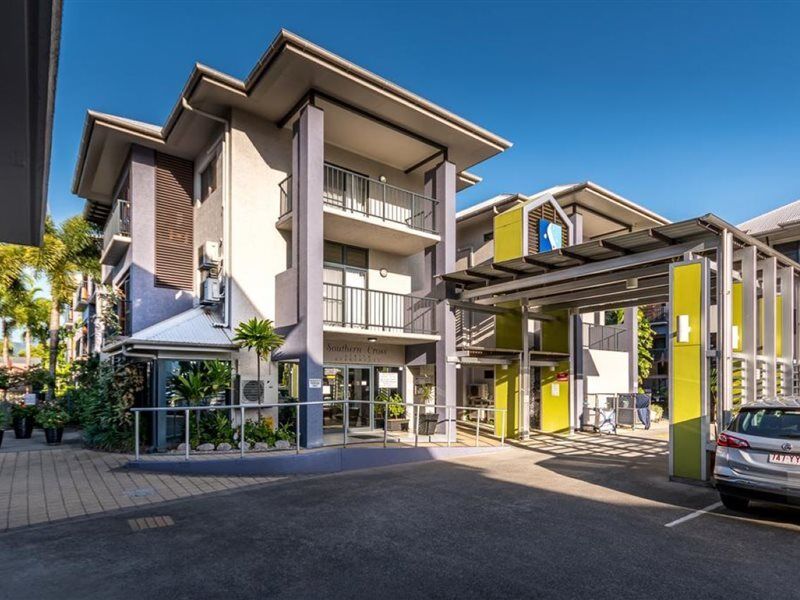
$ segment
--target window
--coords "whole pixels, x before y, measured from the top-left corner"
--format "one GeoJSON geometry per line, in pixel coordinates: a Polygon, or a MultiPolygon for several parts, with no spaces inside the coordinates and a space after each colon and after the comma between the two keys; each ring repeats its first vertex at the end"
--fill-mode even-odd
{"type": "Polygon", "coordinates": [[[493,230],[492,232],[484,233],[483,238],[484,243],[488,242],[493,240],[494,234],[493,230]]]}
{"type": "Polygon", "coordinates": [[[333,242],[325,241],[324,245],[323,256],[323,262],[363,269],[367,269],[368,265],[368,251],[367,249],[350,246],[333,242]]]}
{"type": "Polygon", "coordinates": [[[201,202],[206,200],[217,188],[218,183],[217,168],[218,157],[214,157],[208,164],[201,173],[200,178],[200,198],[201,202]]]}
{"type": "Polygon", "coordinates": [[[732,423],[730,429],[735,432],[769,438],[800,438],[800,411],[775,408],[767,408],[755,410],[742,410],[732,423]]]}

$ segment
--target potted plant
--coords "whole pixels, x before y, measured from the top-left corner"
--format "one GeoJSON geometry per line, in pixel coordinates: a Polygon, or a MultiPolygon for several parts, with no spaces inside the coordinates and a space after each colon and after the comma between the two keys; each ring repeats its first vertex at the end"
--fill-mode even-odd
{"type": "Polygon", "coordinates": [[[31,438],[32,433],[37,410],[35,405],[17,404],[13,404],[11,410],[12,422],[16,439],[26,439],[31,438]]]}
{"type": "Polygon", "coordinates": [[[52,445],[60,444],[62,439],[64,426],[69,421],[69,414],[61,407],[56,404],[46,404],[38,412],[36,420],[44,430],[47,444],[52,445]]]}
{"type": "Polygon", "coordinates": [[[408,419],[406,416],[406,406],[401,395],[396,393],[391,394],[383,392],[379,395],[376,410],[376,416],[382,419],[385,410],[388,414],[386,422],[386,427],[387,431],[403,431],[408,429],[408,419]]]}

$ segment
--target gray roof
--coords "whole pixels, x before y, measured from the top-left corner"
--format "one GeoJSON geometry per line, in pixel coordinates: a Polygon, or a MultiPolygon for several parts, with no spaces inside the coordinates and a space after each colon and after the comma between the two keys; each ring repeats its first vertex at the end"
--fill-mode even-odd
{"type": "Polygon", "coordinates": [[[156,344],[230,348],[235,346],[223,327],[220,327],[221,319],[211,310],[198,306],[134,333],[131,337],[127,339],[125,343],[151,343],[156,344]]]}
{"type": "Polygon", "coordinates": [[[738,225],[740,229],[751,235],[758,235],[779,230],[788,226],[800,224],[800,199],[746,221],[738,225]]]}

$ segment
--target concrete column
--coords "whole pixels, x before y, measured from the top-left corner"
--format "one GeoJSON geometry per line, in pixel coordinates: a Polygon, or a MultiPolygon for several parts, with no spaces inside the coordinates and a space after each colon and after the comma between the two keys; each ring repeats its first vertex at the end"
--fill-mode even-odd
{"type": "MultiPolygon", "coordinates": [[[[579,430],[581,428],[586,389],[584,366],[583,317],[579,314],[575,314],[571,316],[571,323],[572,329],[570,338],[571,342],[572,369],[571,370],[573,384],[570,388],[571,392],[571,402],[572,410],[571,421],[573,429],[579,430]]],[[[594,317],[594,313],[590,316],[594,317]]]]}
{"type": "MultiPolygon", "coordinates": [[[[441,339],[435,344],[436,358],[435,368],[436,380],[436,403],[441,405],[456,406],[456,374],[455,365],[447,361],[447,356],[455,356],[455,315],[444,300],[453,295],[452,285],[435,279],[436,275],[452,272],[455,267],[455,257],[456,243],[455,220],[456,169],[454,163],[444,161],[425,175],[425,193],[437,200],[435,211],[435,224],[441,239],[429,254],[431,269],[431,295],[439,301],[436,308],[436,325],[441,339]]],[[[438,409],[441,422],[445,417],[445,409],[438,409]]],[[[451,428],[451,437],[455,440],[455,428],[451,428]]],[[[454,418],[454,414],[450,414],[449,417],[454,418]]]]}
{"type": "Polygon", "coordinates": [[[624,347],[628,353],[629,375],[629,392],[638,392],[638,307],[629,307],[624,309],[624,319],[623,323],[624,331],[624,347]]]}
{"type": "MultiPolygon", "coordinates": [[[[323,259],[323,179],[324,157],[324,112],[318,108],[309,105],[303,109],[293,128],[292,161],[293,227],[293,244],[295,244],[297,277],[298,322],[292,333],[292,343],[299,362],[299,402],[313,402],[322,400],[323,331],[322,287],[323,259]]],[[[300,407],[300,441],[305,448],[316,447],[323,445],[323,406],[300,407]]]]}
{"type": "Polygon", "coordinates": [[[569,217],[572,224],[572,233],[570,237],[570,244],[573,245],[579,244],[583,242],[583,215],[579,212],[575,212],[569,217]]]}
{"type": "Polygon", "coordinates": [[[779,316],[780,324],[780,350],[779,354],[783,371],[783,378],[781,388],[782,395],[789,395],[793,394],[794,378],[793,360],[794,356],[794,333],[795,285],[792,267],[783,267],[778,272],[781,287],[780,302],[781,311],[779,316]]]}

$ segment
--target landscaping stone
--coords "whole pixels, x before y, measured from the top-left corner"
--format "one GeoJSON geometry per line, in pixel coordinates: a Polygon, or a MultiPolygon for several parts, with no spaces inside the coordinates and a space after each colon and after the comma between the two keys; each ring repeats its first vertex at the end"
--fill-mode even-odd
{"type": "Polygon", "coordinates": [[[270,449],[270,447],[268,443],[264,442],[257,442],[253,445],[255,450],[265,451],[270,449]]]}
{"type": "MultiPolygon", "coordinates": [[[[250,444],[246,442],[244,444],[244,448],[246,451],[250,449],[250,444]]],[[[237,449],[241,449],[242,445],[243,444],[237,444],[237,449]]]]}
{"type": "Polygon", "coordinates": [[[216,450],[225,452],[226,451],[231,451],[233,446],[229,443],[222,443],[217,446],[216,450]]]}
{"type": "Polygon", "coordinates": [[[285,440],[277,440],[275,443],[275,448],[281,450],[287,450],[291,448],[291,445],[289,441],[285,440]]]}
{"type": "Polygon", "coordinates": [[[181,453],[185,452],[186,448],[186,444],[184,443],[180,443],[182,444],[179,444],[176,450],[176,452],[180,452],[181,453]]]}
{"type": "Polygon", "coordinates": [[[214,444],[210,443],[204,443],[199,445],[196,449],[197,451],[202,452],[206,452],[213,451],[215,448],[214,444]]]}

